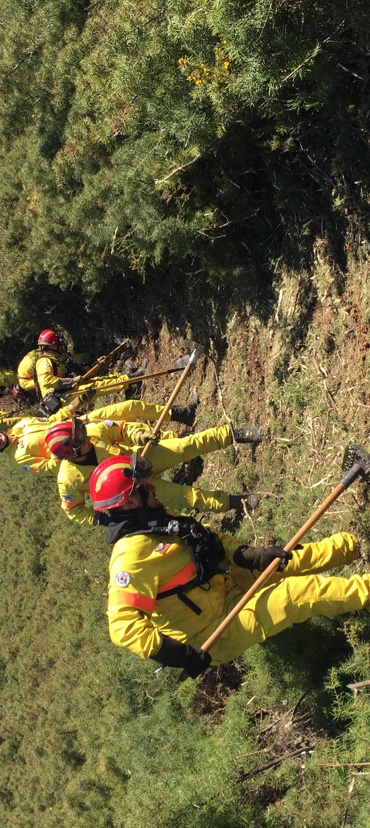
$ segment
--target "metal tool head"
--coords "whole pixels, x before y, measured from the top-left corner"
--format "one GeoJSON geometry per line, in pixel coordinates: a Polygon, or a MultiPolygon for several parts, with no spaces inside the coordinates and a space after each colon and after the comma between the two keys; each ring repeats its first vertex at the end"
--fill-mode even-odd
{"type": "Polygon", "coordinates": [[[185,339],[180,341],[179,346],[181,349],[185,349],[190,351],[197,350],[200,354],[204,354],[204,347],[199,343],[195,341],[185,339]]]}
{"type": "Polygon", "coordinates": [[[113,341],[116,345],[120,345],[129,344],[130,342],[130,340],[121,336],[116,335],[116,336],[113,337],[113,341]]]}
{"type": "Polygon", "coordinates": [[[342,461],[342,469],[346,474],[352,469],[357,468],[358,475],[365,478],[370,474],[370,455],[363,447],[356,444],[347,444],[342,461]]]}

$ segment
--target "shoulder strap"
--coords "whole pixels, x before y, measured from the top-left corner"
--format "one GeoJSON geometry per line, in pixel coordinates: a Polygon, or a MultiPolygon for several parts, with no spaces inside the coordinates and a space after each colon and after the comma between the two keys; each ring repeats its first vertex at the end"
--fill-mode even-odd
{"type": "Polygon", "coordinates": [[[31,368],[31,373],[35,388],[37,402],[41,403],[42,402],[42,398],[40,386],[38,380],[37,374],[35,365],[31,368]]]}

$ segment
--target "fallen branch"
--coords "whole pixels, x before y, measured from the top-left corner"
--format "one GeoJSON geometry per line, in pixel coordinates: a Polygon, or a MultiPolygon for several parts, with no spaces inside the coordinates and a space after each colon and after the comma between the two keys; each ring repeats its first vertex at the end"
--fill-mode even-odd
{"type": "Polygon", "coordinates": [[[341,763],[337,762],[339,763],[317,763],[318,765],[319,766],[331,768],[341,767],[344,768],[350,768],[355,767],[370,766],[370,762],[355,762],[341,763]]]}
{"type": "Polygon", "coordinates": [[[281,764],[289,759],[297,758],[297,757],[305,755],[306,753],[310,753],[314,750],[314,746],[307,746],[307,747],[299,749],[270,761],[262,765],[255,769],[242,774],[242,781],[251,778],[260,774],[267,770],[280,766],[281,764]]]}
{"type": "Polygon", "coordinates": [[[165,182],[178,172],[183,170],[197,161],[201,156],[200,152],[199,154],[189,161],[182,165],[177,167],[170,173],[168,175],[161,179],[155,179],[154,182],[156,184],[161,184],[165,182]]]}
{"type": "Polygon", "coordinates": [[[351,690],[356,690],[363,687],[368,686],[370,686],[370,679],[367,679],[356,683],[352,683],[345,685],[351,690]]]}

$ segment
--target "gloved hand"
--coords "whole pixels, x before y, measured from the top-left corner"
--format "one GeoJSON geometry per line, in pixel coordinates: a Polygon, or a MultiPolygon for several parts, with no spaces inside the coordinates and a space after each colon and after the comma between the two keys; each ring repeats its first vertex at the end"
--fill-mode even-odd
{"type": "Polygon", "coordinates": [[[91,388],[90,388],[82,392],[79,398],[81,403],[83,404],[87,404],[91,402],[94,399],[95,395],[95,389],[91,388]]]}
{"type": "Polygon", "coordinates": [[[238,566],[252,570],[264,571],[275,558],[281,558],[281,563],[276,571],[283,571],[292,557],[292,553],[284,551],[283,547],[276,545],[267,548],[263,548],[244,546],[240,546],[234,554],[233,559],[238,566]]]}
{"type": "Polygon", "coordinates": [[[239,510],[243,507],[242,500],[245,500],[248,508],[252,510],[256,509],[258,506],[260,501],[258,496],[254,494],[248,493],[243,493],[239,494],[229,494],[229,508],[232,509],[239,510]]]}
{"type": "Polygon", "coordinates": [[[74,387],[75,379],[74,377],[70,377],[66,378],[59,378],[58,383],[59,386],[58,391],[62,390],[69,389],[74,387]]]}
{"type": "Polygon", "coordinates": [[[209,652],[187,645],[190,652],[185,661],[184,666],[185,673],[191,678],[194,679],[200,675],[207,669],[211,662],[212,658],[209,652]]]}
{"type": "Polygon", "coordinates": [[[163,635],[161,648],[156,655],[150,657],[164,666],[173,667],[181,667],[185,671],[187,675],[193,679],[197,678],[199,675],[205,671],[211,662],[212,658],[209,653],[185,643],[180,642],[167,636],[163,635]]]}

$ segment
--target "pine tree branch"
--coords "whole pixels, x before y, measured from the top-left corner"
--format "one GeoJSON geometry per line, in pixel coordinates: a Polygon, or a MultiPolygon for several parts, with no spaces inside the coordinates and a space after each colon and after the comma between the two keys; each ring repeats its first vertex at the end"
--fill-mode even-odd
{"type": "Polygon", "coordinates": [[[201,153],[200,152],[197,156],[183,165],[176,167],[173,171],[163,178],[161,179],[155,179],[154,182],[156,184],[161,184],[167,181],[168,180],[179,171],[183,170],[194,163],[201,157],[201,153]]]}

